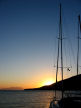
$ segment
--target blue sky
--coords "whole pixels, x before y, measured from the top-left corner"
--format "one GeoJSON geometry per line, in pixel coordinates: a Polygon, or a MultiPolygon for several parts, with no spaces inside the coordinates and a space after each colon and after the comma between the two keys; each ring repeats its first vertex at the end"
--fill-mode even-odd
{"type": "MultiPolygon", "coordinates": [[[[66,53],[69,52],[69,49],[72,50],[69,43],[69,45],[67,44],[68,40],[70,40],[72,44],[73,51],[70,52],[71,59],[71,63],[73,66],[76,65],[76,53],[77,47],[76,43],[77,39],[77,24],[78,20],[77,18],[78,14],[81,14],[81,1],[79,0],[28,0],[1,0],[0,3],[0,80],[1,88],[14,86],[25,87],[37,87],[41,85],[40,83],[46,80],[50,80],[51,79],[55,81],[55,71],[53,68],[54,62],[55,64],[57,51],[56,49],[57,47],[57,40],[59,28],[59,5],[60,1],[62,4],[62,8],[63,26],[63,36],[67,38],[64,41],[65,46],[69,48],[67,50],[66,48],[66,53]],[[72,52],[74,52],[74,55],[72,55],[72,52]],[[74,57],[75,55],[75,59],[74,61],[74,57]]],[[[66,72],[64,77],[68,77],[76,74],[76,68],[73,68],[73,71],[68,76],[66,72]]],[[[69,58],[69,55],[67,55],[67,58],[69,58]]],[[[68,63],[69,64],[69,60],[67,60],[68,63]]],[[[64,63],[65,66],[67,63],[64,63]]]]}

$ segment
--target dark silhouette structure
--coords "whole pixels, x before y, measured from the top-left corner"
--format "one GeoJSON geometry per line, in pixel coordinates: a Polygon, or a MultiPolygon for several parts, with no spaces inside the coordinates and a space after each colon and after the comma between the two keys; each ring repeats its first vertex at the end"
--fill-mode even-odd
{"type": "MultiPolygon", "coordinates": [[[[81,90],[81,84],[80,86],[81,78],[81,74],[77,76],[74,76],[70,78],[63,80],[63,89],[66,90],[81,90]]],[[[62,81],[58,81],[58,82],[48,86],[44,86],[39,88],[27,89],[23,89],[26,90],[56,90],[54,89],[58,90],[62,90],[62,81]]]]}

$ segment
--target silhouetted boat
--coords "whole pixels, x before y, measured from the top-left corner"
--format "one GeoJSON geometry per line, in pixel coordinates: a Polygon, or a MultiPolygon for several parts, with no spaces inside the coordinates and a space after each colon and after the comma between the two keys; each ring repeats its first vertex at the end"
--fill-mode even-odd
{"type": "Polygon", "coordinates": [[[66,97],[68,98],[64,98],[60,100],[54,100],[50,103],[50,107],[48,108],[81,108],[81,97],[66,97]]]}
{"type": "MultiPolygon", "coordinates": [[[[63,53],[62,49],[63,51],[63,46],[62,39],[63,41],[62,32],[62,22],[61,7],[61,3],[60,6],[60,16],[59,31],[58,46],[57,62],[56,71],[56,84],[57,82],[57,77],[59,65],[58,66],[59,58],[59,46],[61,49],[60,48],[61,52],[60,54],[62,55],[60,55],[61,57],[61,65],[60,69],[61,67],[62,81],[62,98],[59,100],[57,100],[56,95],[56,89],[55,92],[55,96],[53,100],[51,101],[50,106],[49,108],[81,108],[81,95],[80,97],[75,94],[72,96],[71,97],[71,93],[68,93],[67,96],[65,96],[63,88],[63,67],[64,69],[63,64],[63,56],[62,52],[63,53]]],[[[77,77],[78,75],[78,71],[79,69],[78,70],[79,62],[79,41],[80,37],[79,34],[81,30],[81,25],[80,16],[79,14],[78,21],[78,44],[77,59],[77,77]]],[[[70,70],[70,67],[67,67],[68,71],[70,70]]]]}

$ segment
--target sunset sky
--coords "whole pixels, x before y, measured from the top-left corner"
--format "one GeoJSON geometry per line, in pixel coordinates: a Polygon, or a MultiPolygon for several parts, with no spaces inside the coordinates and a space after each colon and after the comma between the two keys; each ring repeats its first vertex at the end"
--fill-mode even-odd
{"type": "MultiPolygon", "coordinates": [[[[67,71],[67,69],[64,69],[64,78],[66,78],[76,74],[76,61],[77,43],[78,21],[78,14],[81,14],[81,0],[31,0],[0,0],[0,89],[3,88],[15,87],[30,88],[39,87],[44,85],[48,82],[55,82],[55,75],[56,69],[52,66],[56,65],[57,49],[57,38],[59,35],[59,7],[60,1],[62,4],[63,32],[63,37],[65,37],[65,40],[63,40],[63,45],[65,50],[63,55],[64,59],[64,66],[72,66],[72,68],[70,72],[67,71]]],[[[60,76],[61,74],[59,69],[59,74],[58,78],[60,81],[60,76]]],[[[81,65],[81,62],[78,63],[81,65]]]]}

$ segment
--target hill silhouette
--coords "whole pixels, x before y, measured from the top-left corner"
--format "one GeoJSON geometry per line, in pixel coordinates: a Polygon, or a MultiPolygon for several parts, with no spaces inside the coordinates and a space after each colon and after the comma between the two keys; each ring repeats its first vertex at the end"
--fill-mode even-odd
{"type": "MultiPolygon", "coordinates": [[[[66,90],[81,90],[81,84],[80,86],[81,78],[81,73],[80,75],[71,77],[67,79],[63,80],[63,89],[66,90]]],[[[62,90],[62,81],[58,81],[56,85],[56,83],[54,83],[48,86],[43,86],[39,88],[25,89],[23,90],[55,90],[55,88],[58,90],[62,90]]]]}

